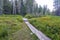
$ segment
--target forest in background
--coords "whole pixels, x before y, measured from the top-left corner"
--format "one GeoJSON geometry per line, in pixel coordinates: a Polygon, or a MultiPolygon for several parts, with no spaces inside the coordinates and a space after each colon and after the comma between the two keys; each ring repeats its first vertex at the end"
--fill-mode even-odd
{"type": "Polygon", "coordinates": [[[42,8],[40,4],[39,7],[35,0],[1,0],[0,3],[1,1],[0,5],[1,3],[0,11],[1,9],[0,14],[6,14],[10,15],[8,14],[12,15],[10,14],[16,15],[16,14],[24,16],[27,14],[29,14],[35,16],[50,15],[55,15],[54,11],[51,12],[47,7],[47,5],[44,5],[42,8]]]}

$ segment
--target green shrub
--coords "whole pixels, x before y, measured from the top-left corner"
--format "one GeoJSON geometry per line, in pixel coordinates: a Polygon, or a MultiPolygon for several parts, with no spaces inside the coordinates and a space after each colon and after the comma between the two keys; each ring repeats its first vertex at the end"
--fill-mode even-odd
{"type": "Polygon", "coordinates": [[[3,29],[1,30],[0,31],[0,38],[3,37],[8,36],[8,32],[7,29],[3,29]]]}
{"type": "Polygon", "coordinates": [[[29,14],[28,13],[25,17],[29,19],[34,17],[32,16],[34,15],[29,14]]]}

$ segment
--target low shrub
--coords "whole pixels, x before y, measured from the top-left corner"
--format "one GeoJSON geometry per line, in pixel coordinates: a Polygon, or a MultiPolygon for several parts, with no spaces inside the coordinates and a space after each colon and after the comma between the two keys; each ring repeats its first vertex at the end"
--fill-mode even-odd
{"type": "Polygon", "coordinates": [[[28,13],[25,17],[29,19],[34,17],[32,16],[34,15],[29,14],[28,13]]]}

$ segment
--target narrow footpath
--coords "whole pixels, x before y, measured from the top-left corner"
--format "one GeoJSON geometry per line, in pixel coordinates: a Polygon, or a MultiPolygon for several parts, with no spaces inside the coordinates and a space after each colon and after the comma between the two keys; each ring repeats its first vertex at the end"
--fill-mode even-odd
{"type": "Polygon", "coordinates": [[[28,19],[24,18],[23,19],[26,24],[35,35],[41,40],[52,40],[49,38],[44,34],[42,32],[38,30],[32,25],[28,22],[28,19]]]}

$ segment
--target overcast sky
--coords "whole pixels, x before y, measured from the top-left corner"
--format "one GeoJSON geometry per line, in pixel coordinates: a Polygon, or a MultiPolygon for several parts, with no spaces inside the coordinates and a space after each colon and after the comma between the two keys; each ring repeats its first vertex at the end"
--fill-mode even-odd
{"type": "Polygon", "coordinates": [[[53,0],[37,0],[35,1],[39,4],[37,5],[41,5],[43,8],[43,5],[47,5],[47,6],[52,12],[53,8],[53,0]]]}

